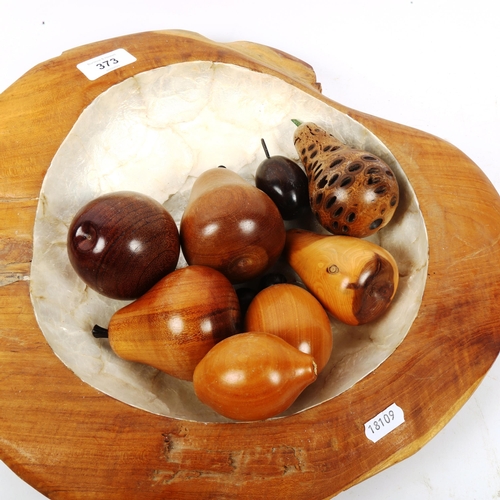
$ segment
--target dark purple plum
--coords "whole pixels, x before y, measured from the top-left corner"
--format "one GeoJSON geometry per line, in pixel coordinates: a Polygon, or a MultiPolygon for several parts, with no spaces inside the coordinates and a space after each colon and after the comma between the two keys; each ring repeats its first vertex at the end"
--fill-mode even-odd
{"type": "Polygon", "coordinates": [[[297,163],[286,157],[278,155],[270,156],[263,138],[261,141],[266,157],[262,162],[257,169],[255,179],[256,187],[262,190],[270,197],[277,207],[281,215],[284,220],[292,220],[300,217],[306,214],[310,208],[309,201],[307,176],[297,163]]]}

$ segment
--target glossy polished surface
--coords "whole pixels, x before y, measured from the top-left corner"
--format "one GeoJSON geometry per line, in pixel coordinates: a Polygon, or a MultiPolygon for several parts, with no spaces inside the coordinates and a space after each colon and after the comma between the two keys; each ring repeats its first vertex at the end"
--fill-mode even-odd
{"type": "Polygon", "coordinates": [[[263,273],[273,265],[280,255],[285,243],[285,227],[278,209],[267,195],[227,168],[216,168],[205,171],[194,183],[189,200],[181,220],[180,230],[181,244],[187,263],[209,266],[219,270],[233,283],[240,283],[256,277],[263,273]]]}
{"type": "Polygon", "coordinates": [[[161,204],[146,195],[133,192],[115,192],[98,197],[86,205],[75,215],[68,232],[68,254],[73,268],[88,286],[107,297],[124,300],[134,299],[139,297],[164,276],[175,269],[179,257],[180,247],[178,230],[173,218],[161,204]]]}
{"type": "Polygon", "coordinates": [[[348,236],[320,235],[306,230],[292,229],[287,232],[287,240],[285,254],[288,261],[315,296],[322,303],[326,310],[343,322],[350,325],[359,325],[368,323],[376,319],[388,309],[396,293],[399,280],[398,267],[392,255],[383,248],[369,241],[348,236]]]}
{"type": "Polygon", "coordinates": [[[262,332],[247,332],[229,338],[221,342],[210,351],[196,368],[193,380],[195,392],[202,401],[224,416],[237,420],[260,420],[276,416],[288,408],[305,388],[316,380],[317,370],[313,357],[298,350],[277,336],[262,332]]]}
{"type": "Polygon", "coordinates": [[[259,165],[256,171],[255,178],[256,187],[262,190],[271,198],[278,208],[284,220],[293,220],[306,214],[309,210],[308,182],[305,172],[293,161],[289,158],[279,155],[270,156],[264,142],[263,144],[267,158],[259,165]]]}
{"type": "Polygon", "coordinates": [[[320,224],[331,233],[359,237],[366,237],[375,233],[388,224],[395,212],[399,201],[399,187],[395,175],[387,163],[373,153],[351,147],[338,140],[332,134],[312,122],[300,124],[294,134],[294,144],[307,173],[309,188],[310,205],[320,224]]]}
{"type": "Polygon", "coordinates": [[[322,371],[329,360],[333,345],[332,327],[327,314],[318,300],[306,290],[296,285],[283,283],[270,286],[259,292],[249,306],[244,323],[246,331],[263,331],[280,337],[299,350],[313,356],[317,365],[318,374],[322,371]]]}
{"type": "Polygon", "coordinates": [[[164,278],[143,296],[114,314],[109,325],[109,337],[111,346],[116,354],[125,359],[143,363],[154,367],[177,378],[191,380],[196,365],[215,344],[225,338],[239,332],[240,324],[240,312],[237,296],[232,286],[226,278],[216,270],[201,266],[189,266],[175,271],[164,278]]]}

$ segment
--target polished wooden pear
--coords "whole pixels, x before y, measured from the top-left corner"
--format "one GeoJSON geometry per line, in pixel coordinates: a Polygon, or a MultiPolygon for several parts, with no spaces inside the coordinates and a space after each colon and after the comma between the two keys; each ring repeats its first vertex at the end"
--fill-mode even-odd
{"type": "Polygon", "coordinates": [[[345,236],[319,234],[299,229],[292,229],[287,232],[287,240],[284,253],[285,257],[304,283],[326,310],[341,321],[350,325],[360,325],[374,320],[384,313],[391,303],[396,292],[399,280],[397,263],[389,252],[380,246],[366,240],[345,236]]]}
{"type": "Polygon", "coordinates": [[[318,374],[322,371],[330,357],[333,345],[333,339],[329,317],[321,304],[311,293],[296,285],[283,283],[270,286],[257,294],[250,304],[244,320],[244,331],[263,331],[278,336],[301,351],[312,355],[317,365],[318,374]]]}
{"type": "MultiPolygon", "coordinates": [[[[150,365],[175,377],[191,381],[196,365],[217,342],[240,331],[240,310],[237,296],[232,285],[219,271],[203,266],[189,266],[177,270],[169,274],[141,297],[118,311],[111,318],[107,332],[112,350],[119,356],[125,359],[150,365]]],[[[98,328],[94,336],[100,336],[98,328]]]]}
{"type": "Polygon", "coordinates": [[[194,390],[200,400],[223,416],[236,420],[254,421],[266,419],[280,414],[291,405],[305,388],[317,379],[317,369],[313,357],[298,350],[279,337],[263,332],[246,332],[225,339],[212,348],[195,369],[193,380],[194,390]]]}
{"type": "Polygon", "coordinates": [[[193,186],[180,225],[180,234],[182,251],[188,263],[209,266],[219,270],[233,283],[240,283],[261,275],[274,264],[282,252],[286,237],[284,223],[278,209],[269,196],[246,181],[238,174],[226,168],[220,167],[207,170],[198,177],[193,186]]]}
{"type": "Polygon", "coordinates": [[[313,123],[309,122],[300,124],[294,134],[294,144],[306,171],[308,180],[309,199],[312,211],[322,226],[331,233],[359,237],[365,237],[375,233],[390,221],[397,207],[399,200],[399,187],[395,176],[389,165],[380,158],[369,152],[353,148],[340,141],[330,133],[313,123]]]}

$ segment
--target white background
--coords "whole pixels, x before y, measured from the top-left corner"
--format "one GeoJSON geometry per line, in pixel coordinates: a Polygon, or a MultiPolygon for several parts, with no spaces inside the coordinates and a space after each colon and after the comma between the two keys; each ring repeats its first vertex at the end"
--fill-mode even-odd
{"type": "MultiPolygon", "coordinates": [[[[319,0],[313,1],[253,0],[244,3],[227,0],[166,0],[116,1],[0,0],[0,93],[32,67],[67,50],[84,44],[128,34],[159,29],[183,29],[197,32],[217,42],[248,40],[281,49],[313,65],[325,95],[349,107],[432,133],[454,144],[482,168],[500,192],[500,112],[500,2],[496,0],[453,1],[427,0],[319,0]]],[[[413,456],[338,496],[338,500],[487,500],[500,498],[500,360],[497,360],[476,393],[437,437],[413,456]]],[[[16,476],[0,461],[0,500],[33,500],[45,498],[16,476]]]]}

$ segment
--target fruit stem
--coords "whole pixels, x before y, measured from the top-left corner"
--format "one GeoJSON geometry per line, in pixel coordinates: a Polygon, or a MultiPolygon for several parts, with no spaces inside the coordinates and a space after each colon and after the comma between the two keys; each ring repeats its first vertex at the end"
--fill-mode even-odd
{"type": "Polygon", "coordinates": [[[96,338],[108,338],[108,329],[102,327],[98,325],[94,325],[93,330],[92,328],[92,333],[95,339],[96,338]]]}
{"type": "Polygon", "coordinates": [[[265,142],[263,138],[262,137],[261,142],[262,146],[264,150],[265,154],[268,159],[270,158],[269,152],[265,142]]]}
{"type": "Polygon", "coordinates": [[[291,120],[297,127],[301,125],[302,123],[302,122],[296,119],[291,119],[291,120]]]}

